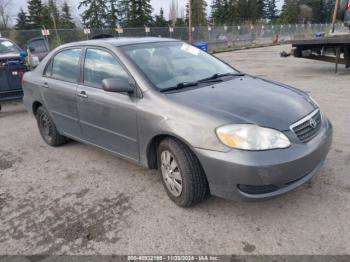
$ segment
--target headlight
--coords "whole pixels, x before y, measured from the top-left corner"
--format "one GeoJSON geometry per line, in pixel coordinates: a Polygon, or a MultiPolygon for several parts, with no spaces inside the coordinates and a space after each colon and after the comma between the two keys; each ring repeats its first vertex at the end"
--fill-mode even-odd
{"type": "Polygon", "coordinates": [[[311,104],[317,108],[319,108],[319,106],[317,102],[313,97],[310,96],[308,97],[311,104]]]}
{"type": "Polygon", "coordinates": [[[284,134],[279,131],[272,129],[260,127],[255,125],[243,124],[234,124],[217,128],[216,132],[219,139],[222,143],[231,148],[247,150],[255,151],[258,150],[268,150],[273,149],[286,148],[290,146],[290,141],[284,134]]]}

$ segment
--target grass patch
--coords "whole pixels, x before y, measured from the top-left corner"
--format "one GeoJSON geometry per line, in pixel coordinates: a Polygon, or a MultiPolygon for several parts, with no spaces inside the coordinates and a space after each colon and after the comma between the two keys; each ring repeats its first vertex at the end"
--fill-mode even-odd
{"type": "Polygon", "coordinates": [[[273,46],[277,46],[281,44],[251,44],[253,45],[245,46],[235,46],[231,47],[219,48],[211,50],[210,49],[210,53],[214,54],[219,53],[225,52],[229,52],[243,50],[258,48],[269,47],[273,46]]]}

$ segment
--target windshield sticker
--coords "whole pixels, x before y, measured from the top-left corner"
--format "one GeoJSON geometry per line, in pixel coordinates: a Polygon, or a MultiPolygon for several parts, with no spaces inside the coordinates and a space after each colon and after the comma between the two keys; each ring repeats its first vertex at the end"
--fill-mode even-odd
{"type": "Polygon", "coordinates": [[[3,44],[1,45],[8,47],[14,46],[12,45],[14,44],[9,41],[4,41],[0,43],[3,44]]]}
{"type": "Polygon", "coordinates": [[[196,56],[198,56],[200,51],[198,48],[192,46],[185,43],[185,44],[182,45],[181,50],[182,50],[196,56]]]}

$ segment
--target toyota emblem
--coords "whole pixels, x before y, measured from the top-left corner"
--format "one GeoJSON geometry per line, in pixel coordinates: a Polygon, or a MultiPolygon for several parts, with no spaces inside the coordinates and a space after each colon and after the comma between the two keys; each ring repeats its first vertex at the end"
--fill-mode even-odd
{"type": "Polygon", "coordinates": [[[317,127],[317,123],[314,119],[310,119],[310,123],[309,121],[310,126],[314,129],[317,127]]]}

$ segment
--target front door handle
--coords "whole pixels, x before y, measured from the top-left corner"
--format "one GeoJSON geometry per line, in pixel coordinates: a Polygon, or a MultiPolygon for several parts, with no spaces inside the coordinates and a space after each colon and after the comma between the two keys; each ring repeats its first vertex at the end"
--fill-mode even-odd
{"type": "Polygon", "coordinates": [[[84,99],[88,98],[88,96],[85,91],[82,91],[78,93],[78,96],[82,98],[86,98],[84,99]]]}
{"type": "Polygon", "coordinates": [[[47,82],[45,82],[42,86],[45,88],[49,88],[49,86],[47,82]]]}

